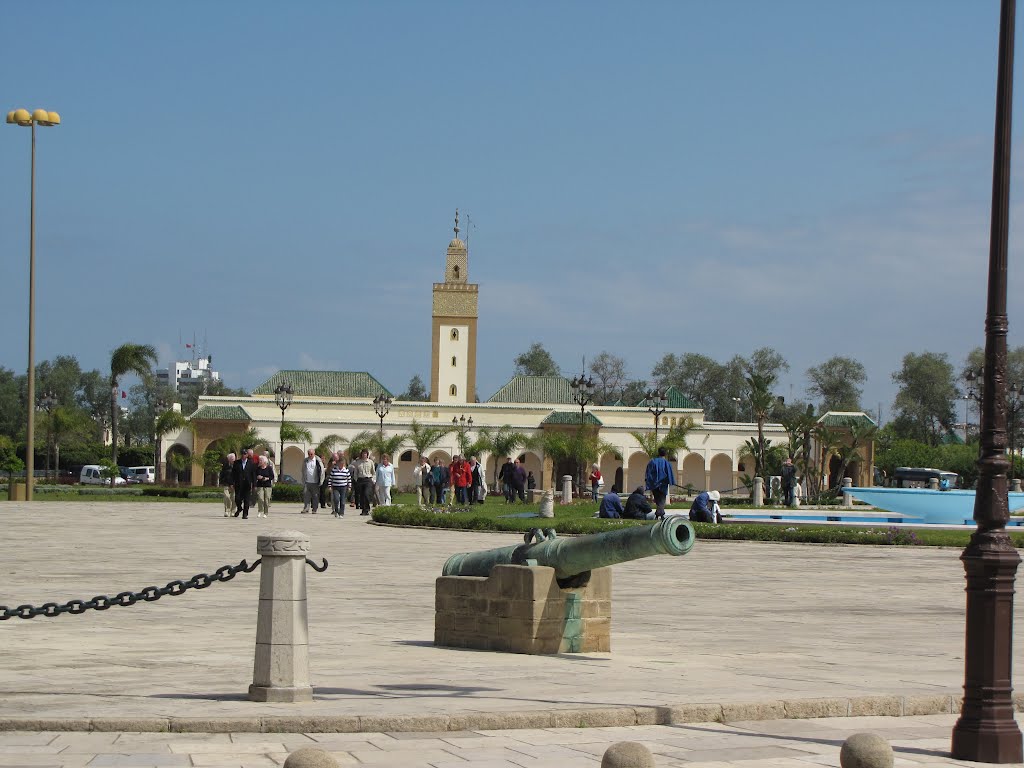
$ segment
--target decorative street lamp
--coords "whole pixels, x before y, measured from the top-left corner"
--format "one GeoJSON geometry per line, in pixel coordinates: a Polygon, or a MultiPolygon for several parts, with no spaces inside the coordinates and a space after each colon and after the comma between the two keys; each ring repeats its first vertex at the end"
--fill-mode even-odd
{"type": "Polygon", "coordinates": [[[1024,762],[1024,743],[1014,716],[1011,675],[1013,642],[1013,601],[1015,574],[1021,559],[1005,528],[1009,519],[1006,470],[1007,350],[1007,282],[1013,58],[1016,0],[1001,0],[989,260],[985,330],[984,384],[982,388],[979,472],[973,517],[978,526],[961,556],[966,578],[965,684],[960,716],[953,730],[951,751],[954,759],[998,763],[1024,762]]]}
{"type": "Polygon", "coordinates": [[[667,397],[665,392],[660,389],[653,389],[646,392],[646,400],[648,404],[647,410],[654,415],[655,437],[655,444],[658,445],[659,423],[660,416],[667,410],[667,397]]]}
{"type": "MultiPolygon", "coordinates": [[[[453,417],[452,421],[453,427],[459,431],[459,449],[464,452],[466,443],[466,432],[473,427],[473,419],[471,415],[468,419],[463,415],[457,418],[453,417]]],[[[467,458],[463,455],[463,459],[467,458]]]]}
{"type": "Polygon", "coordinates": [[[380,421],[380,429],[379,427],[380,436],[383,437],[383,420],[388,413],[393,400],[382,392],[373,400],[374,408],[377,415],[380,421]]]}
{"type": "Polygon", "coordinates": [[[153,404],[154,410],[154,431],[156,432],[154,442],[155,448],[154,461],[155,459],[156,481],[159,483],[164,480],[165,468],[162,461],[162,434],[159,430],[159,420],[161,415],[165,412],[168,407],[168,403],[162,398],[158,398],[153,404]]]}
{"type": "MultiPolygon", "coordinates": [[[[52,410],[56,405],[58,401],[55,395],[52,391],[47,391],[40,400],[40,405],[47,414],[46,456],[45,476],[48,480],[50,476],[50,457],[52,434],[52,410]]],[[[56,481],[56,470],[54,476],[54,481],[56,481]]]]}
{"type": "Polygon", "coordinates": [[[36,126],[49,127],[59,125],[61,121],[59,114],[40,109],[30,113],[25,109],[16,109],[7,113],[6,123],[31,128],[30,222],[28,322],[27,418],[26,439],[26,501],[33,501],[34,463],[34,419],[35,397],[34,333],[35,258],[34,253],[35,231],[35,168],[36,126]]]}
{"type": "Polygon", "coordinates": [[[291,404],[293,400],[293,390],[290,384],[286,382],[276,387],[274,391],[276,402],[281,411],[281,425],[279,433],[280,438],[281,452],[278,462],[277,473],[279,475],[283,474],[284,466],[284,430],[285,412],[291,404]]]}
{"type": "MultiPolygon", "coordinates": [[[[581,418],[580,422],[581,434],[585,424],[585,409],[586,405],[592,402],[595,391],[595,383],[591,377],[585,377],[582,372],[578,377],[574,377],[570,382],[573,399],[581,408],[581,418]]],[[[579,460],[579,471],[578,488],[581,494],[584,487],[584,469],[583,462],[579,460]]]]}

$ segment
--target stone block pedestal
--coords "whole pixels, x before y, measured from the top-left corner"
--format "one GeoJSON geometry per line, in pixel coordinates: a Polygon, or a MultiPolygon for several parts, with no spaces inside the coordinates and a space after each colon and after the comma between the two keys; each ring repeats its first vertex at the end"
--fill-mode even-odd
{"type": "Polygon", "coordinates": [[[594,569],[584,586],[563,589],[558,585],[553,568],[540,566],[497,565],[489,577],[442,576],[436,580],[435,645],[530,654],[551,654],[573,652],[609,652],[611,619],[611,568],[594,569]]]}

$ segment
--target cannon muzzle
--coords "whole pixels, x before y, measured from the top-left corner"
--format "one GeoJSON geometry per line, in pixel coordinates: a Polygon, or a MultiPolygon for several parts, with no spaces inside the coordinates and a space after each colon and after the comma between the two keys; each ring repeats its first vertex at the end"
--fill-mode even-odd
{"type": "Polygon", "coordinates": [[[456,554],[447,560],[443,569],[443,576],[489,576],[494,566],[502,564],[538,565],[555,568],[556,579],[567,580],[595,569],[659,554],[678,556],[684,555],[692,549],[695,538],[693,527],[682,517],[673,516],[662,520],[651,526],[631,526],[617,530],[570,538],[557,538],[552,530],[544,534],[539,542],[531,543],[540,531],[536,529],[527,534],[525,544],[482,551],[456,554]]]}

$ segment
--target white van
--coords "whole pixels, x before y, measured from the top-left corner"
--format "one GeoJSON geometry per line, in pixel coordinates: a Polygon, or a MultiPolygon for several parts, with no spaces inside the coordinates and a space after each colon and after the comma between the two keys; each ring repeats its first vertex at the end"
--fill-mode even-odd
{"type": "MultiPolygon", "coordinates": [[[[103,468],[99,465],[84,465],[80,473],[80,483],[94,485],[111,485],[110,479],[103,477],[102,472],[103,468]]],[[[127,483],[124,478],[117,475],[114,479],[114,485],[123,485],[127,483]]]]}
{"type": "Polygon", "coordinates": [[[129,481],[140,483],[152,484],[156,482],[156,470],[155,466],[138,466],[128,468],[129,481]]]}

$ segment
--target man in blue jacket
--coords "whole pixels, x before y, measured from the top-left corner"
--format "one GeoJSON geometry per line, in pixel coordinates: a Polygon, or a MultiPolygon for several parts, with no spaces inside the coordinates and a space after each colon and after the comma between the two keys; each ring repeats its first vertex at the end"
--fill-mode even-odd
{"type": "Polygon", "coordinates": [[[658,456],[650,460],[646,468],[645,476],[646,488],[652,492],[656,505],[655,518],[662,519],[665,515],[665,508],[669,487],[675,484],[674,474],[670,463],[666,457],[668,452],[661,446],[658,450],[658,456]]]}
{"type": "Polygon", "coordinates": [[[599,508],[599,518],[622,518],[624,511],[620,498],[617,493],[617,487],[613,486],[611,490],[605,494],[601,501],[599,508]]]}

